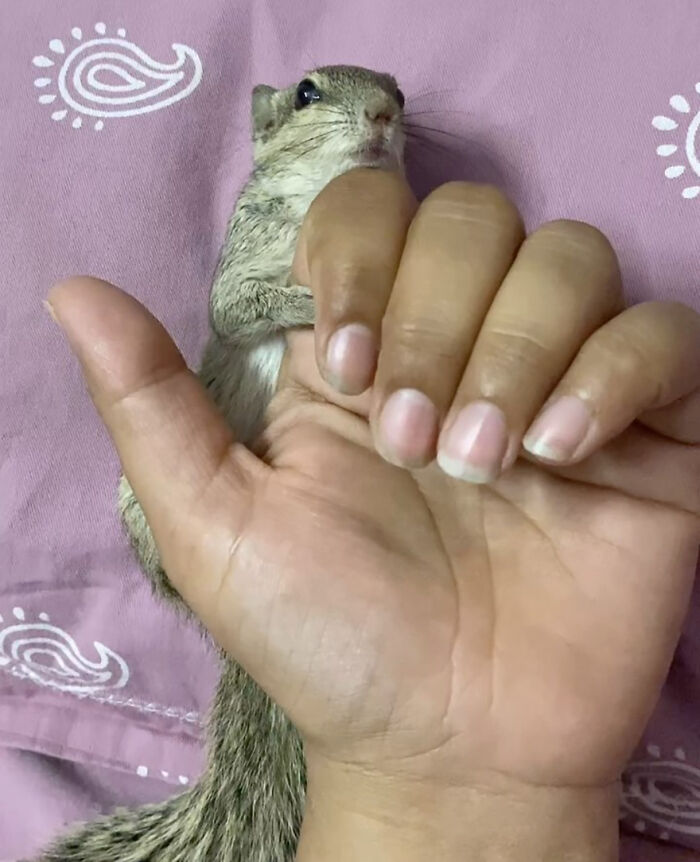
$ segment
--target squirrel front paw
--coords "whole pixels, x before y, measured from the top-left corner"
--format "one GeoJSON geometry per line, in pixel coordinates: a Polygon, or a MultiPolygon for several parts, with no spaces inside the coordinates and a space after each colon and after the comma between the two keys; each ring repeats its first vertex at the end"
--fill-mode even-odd
{"type": "Polygon", "coordinates": [[[312,292],[307,286],[293,285],[286,288],[288,292],[283,307],[280,311],[280,322],[283,328],[307,326],[313,325],[315,321],[315,305],[312,292]]]}

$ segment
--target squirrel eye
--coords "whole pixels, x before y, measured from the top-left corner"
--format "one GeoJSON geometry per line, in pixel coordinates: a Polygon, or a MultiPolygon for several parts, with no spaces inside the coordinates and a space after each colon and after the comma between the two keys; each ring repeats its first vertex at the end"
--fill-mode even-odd
{"type": "Polygon", "coordinates": [[[404,94],[401,89],[397,88],[396,91],[396,99],[400,109],[403,109],[405,104],[405,98],[404,94]]]}
{"type": "Polygon", "coordinates": [[[307,106],[313,102],[321,100],[321,93],[313,82],[305,78],[297,87],[295,105],[297,110],[307,106]]]}

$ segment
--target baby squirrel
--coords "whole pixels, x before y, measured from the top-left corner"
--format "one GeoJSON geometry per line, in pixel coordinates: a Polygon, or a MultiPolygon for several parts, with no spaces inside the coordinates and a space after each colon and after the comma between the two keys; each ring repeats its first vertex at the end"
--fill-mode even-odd
{"type": "MultiPolygon", "coordinates": [[[[310,71],[300,84],[279,91],[268,85],[255,86],[252,93],[254,167],[232,214],[210,294],[210,335],[198,373],[239,440],[251,447],[262,430],[267,407],[275,388],[283,356],[285,329],[314,324],[314,304],[309,288],[290,284],[291,267],[300,225],[312,201],[333,178],[356,166],[366,166],[403,171],[403,95],[392,76],[353,66],[327,66],[310,71]]],[[[188,791],[165,802],[115,814],[88,825],[60,840],[39,859],[45,862],[292,862],[296,851],[305,791],[305,766],[301,739],[285,715],[233,660],[222,654],[222,672],[208,723],[208,766],[201,780],[188,791]]],[[[142,566],[158,594],[190,614],[161,568],[158,553],[143,512],[124,476],[119,487],[119,509],[142,566]]]]}

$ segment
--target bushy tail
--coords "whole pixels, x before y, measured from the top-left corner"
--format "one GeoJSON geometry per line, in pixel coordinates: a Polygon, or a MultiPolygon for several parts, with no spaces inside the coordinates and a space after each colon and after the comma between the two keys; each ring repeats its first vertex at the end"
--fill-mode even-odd
{"type": "Polygon", "coordinates": [[[87,825],[58,841],[33,862],[292,862],[296,851],[305,790],[305,767],[301,740],[286,716],[239,666],[229,660],[225,662],[208,728],[208,768],[199,783],[186,792],[163,803],[117,813],[87,825]]]}
{"type": "Polygon", "coordinates": [[[119,811],[110,817],[102,818],[81,828],[57,842],[38,858],[37,862],[156,862],[161,860],[171,862],[190,862],[192,847],[182,846],[183,830],[183,817],[186,817],[191,795],[196,792],[196,788],[161,804],[145,806],[133,811],[119,811]]]}

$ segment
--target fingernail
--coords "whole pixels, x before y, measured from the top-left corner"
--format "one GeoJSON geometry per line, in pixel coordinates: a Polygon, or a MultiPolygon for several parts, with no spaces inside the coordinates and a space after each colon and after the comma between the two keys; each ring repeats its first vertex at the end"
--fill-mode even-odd
{"type": "Polygon", "coordinates": [[[369,328],[362,324],[354,323],[343,326],[334,333],[328,343],[326,358],[326,375],[328,382],[341,392],[348,394],[361,394],[371,383],[377,357],[377,349],[375,337],[369,328]]]}
{"type": "Polygon", "coordinates": [[[523,439],[523,447],[533,455],[554,461],[561,461],[570,459],[588,434],[592,419],[590,411],[581,399],[574,396],[562,396],[542,412],[535,420],[523,439]]]}
{"type": "Polygon", "coordinates": [[[43,300],[44,307],[49,314],[56,323],[60,326],[60,322],[57,317],[52,306],[51,305],[48,300],[43,300]]]}
{"type": "Polygon", "coordinates": [[[380,446],[391,461],[407,465],[422,463],[432,456],[438,429],[438,412],[431,400],[423,393],[416,389],[404,388],[394,392],[386,401],[380,415],[378,425],[380,446]]]}
{"type": "Polygon", "coordinates": [[[507,448],[507,429],[505,417],[500,408],[487,401],[475,401],[461,409],[454,420],[447,428],[444,438],[439,447],[437,458],[438,463],[444,472],[453,477],[476,483],[487,483],[497,476],[507,448]]]}

